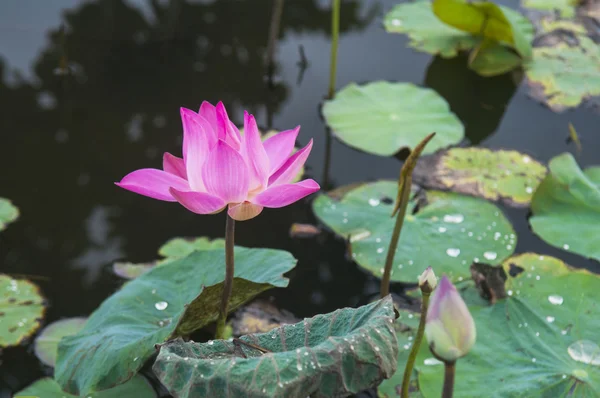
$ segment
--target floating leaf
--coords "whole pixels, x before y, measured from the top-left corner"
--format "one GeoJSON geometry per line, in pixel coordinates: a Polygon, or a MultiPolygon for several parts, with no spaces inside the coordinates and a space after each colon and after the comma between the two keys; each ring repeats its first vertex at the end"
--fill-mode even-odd
{"type": "Polygon", "coordinates": [[[78,318],[69,318],[56,321],[45,327],[39,336],[35,338],[34,349],[35,354],[42,363],[49,366],[54,367],[56,360],[58,345],[59,341],[64,337],[78,333],[83,327],[87,319],[80,317],[78,318]]]}
{"type": "MultiPolygon", "coordinates": [[[[454,395],[462,397],[474,397],[489,396],[493,390],[493,396],[560,397],[587,397],[600,395],[600,348],[597,344],[597,332],[600,316],[600,309],[595,299],[600,288],[600,277],[587,271],[572,269],[557,259],[529,253],[508,259],[504,265],[509,275],[506,285],[510,297],[490,307],[470,307],[477,327],[477,342],[469,354],[458,362],[454,395]]],[[[439,397],[443,381],[443,366],[422,366],[423,359],[430,355],[427,347],[422,347],[417,360],[421,391],[425,397],[439,397]]]]}
{"type": "Polygon", "coordinates": [[[396,368],[396,357],[398,350],[393,326],[394,312],[392,300],[389,296],[374,303],[355,309],[347,308],[305,320],[301,323],[283,326],[268,333],[244,336],[239,340],[270,351],[264,353],[248,345],[221,340],[200,344],[178,340],[163,345],[152,369],[171,394],[181,398],[196,397],[227,397],[231,396],[256,397],[323,397],[346,396],[376,385],[393,374],[396,368]]]}
{"type": "Polygon", "coordinates": [[[19,214],[18,210],[8,199],[0,198],[0,231],[6,228],[6,225],[14,221],[18,218],[19,214]]]}
{"type": "Polygon", "coordinates": [[[323,107],[323,115],[336,136],[346,144],[366,152],[382,156],[391,156],[403,148],[412,149],[430,133],[437,132],[423,153],[431,153],[437,150],[460,142],[464,136],[464,128],[458,118],[450,110],[447,102],[434,91],[426,88],[421,88],[409,83],[394,83],[379,81],[361,86],[351,83],[336,94],[334,100],[326,101],[323,107]]]}
{"type": "Polygon", "coordinates": [[[0,317],[0,347],[5,347],[17,345],[30,336],[40,327],[40,323],[45,313],[45,302],[37,286],[29,281],[16,279],[4,274],[0,274],[0,317]]]}
{"type": "Polygon", "coordinates": [[[571,154],[566,153],[553,158],[549,163],[550,171],[535,193],[531,205],[533,215],[529,220],[533,231],[549,244],[584,256],[600,260],[600,246],[597,239],[600,228],[600,178],[599,167],[593,167],[583,171],[579,167],[571,154]]]}
{"type": "Polygon", "coordinates": [[[569,33],[564,34],[564,23],[552,23],[550,32],[545,34],[553,40],[548,39],[545,45],[533,48],[533,58],[525,66],[527,76],[534,96],[546,104],[553,110],[558,111],[577,106],[590,97],[600,95],[600,45],[585,35],[585,27],[567,21],[570,26],[569,33]]]}
{"type": "MultiPolygon", "coordinates": [[[[430,191],[409,202],[401,236],[396,254],[391,279],[395,281],[414,282],[427,266],[434,264],[436,273],[446,273],[455,280],[470,276],[469,267],[473,261],[498,264],[513,253],[516,242],[516,237],[510,223],[496,206],[481,199],[446,192],[430,191]]],[[[394,221],[391,216],[393,200],[397,192],[397,183],[381,181],[363,185],[348,192],[339,202],[322,194],[313,203],[313,209],[318,218],[342,237],[349,240],[353,259],[361,266],[376,276],[381,277],[388,245],[391,237],[394,221]]]]}
{"type": "Polygon", "coordinates": [[[403,3],[396,6],[386,14],[384,21],[384,25],[387,32],[394,33],[407,33],[411,40],[409,45],[417,50],[432,54],[438,54],[446,58],[453,57],[457,55],[459,51],[468,50],[472,49],[477,43],[479,39],[467,33],[454,28],[440,21],[435,15],[432,10],[430,1],[415,1],[417,2],[403,3]]]}
{"type": "Polygon", "coordinates": [[[501,75],[514,69],[521,65],[523,61],[521,57],[500,44],[495,43],[490,46],[475,53],[471,53],[475,55],[470,58],[469,68],[478,73],[479,75],[487,77],[501,75]]]}
{"type": "Polygon", "coordinates": [[[527,8],[531,8],[546,11],[559,11],[561,17],[566,18],[572,18],[575,14],[575,9],[574,5],[578,0],[523,0],[523,6],[527,8]]]}
{"type": "Polygon", "coordinates": [[[174,238],[166,242],[159,250],[159,255],[169,258],[178,258],[186,256],[197,250],[205,250],[220,249],[225,247],[225,243],[224,239],[217,239],[211,240],[206,237],[199,237],[197,238],[174,238]]]}
{"type": "MultiPolygon", "coordinates": [[[[157,396],[154,390],[144,377],[140,376],[136,376],[128,382],[108,390],[103,391],[86,395],[86,398],[152,398],[157,396]]],[[[16,394],[15,398],[37,397],[40,398],[74,398],[79,397],[67,393],[62,390],[56,381],[51,378],[43,378],[35,382],[31,385],[16,394]]]]}
{"type": "Polygon", "coordinates": [[[113,273],[122,278],[127,279],[134,279],[147,272],[154,267],[160,262],[156,261],[151,261],[153,262],[143,263],[119,262],[115,262],[113,265],[113,273]]]}
{"type": "Polygon", "coordinates": [[[446,151],[442,151],[430,157],[421,159],[414,173],[415,182],[424,187],[432,189],[450,190],[461,193],[493,200],[500,200],[507,204],[515,206],[525,206],[529,204],[535,190],[546,174],[546,168],[541,164],[529,156],[516,151],[506,150],[492,150],[484,148],[453,148],[446,151]]]}
{"type": "MultiPolygon", "coordinates": [[[[55,378],[65,390],[74,394],[86,395],[92,392],[110,388],[131,378],[155,351],[154,345],[161,343],[171,337],[185,335],[214,321],[218,315],[225,270],[224,250],[195,251],[186,257],[171,262],[166,266],[159,266],[124,285],[121,289],[106,300],[89,318],[85,326],[78,334],[63,338],[59,344],[55,378]]],[[[235,252],[236,263],[234,284],[229,306],[230,312],[265,289],[287,286],[288,280],[281,275],[295,266],[295,260],[288,252],[268,249],[250,249],[238,247],[235,252]]]]}
{"type": "Polygon", "coordinates": [[[231,322],[233,336],[239,336],[247,334],[265,333],[284,324],[291,324],[300,321],[292,314],[285,310],[281,310],[271,303],[265,300],[255,300],[255,301],[239,309],[236,312],[231,322]]]}

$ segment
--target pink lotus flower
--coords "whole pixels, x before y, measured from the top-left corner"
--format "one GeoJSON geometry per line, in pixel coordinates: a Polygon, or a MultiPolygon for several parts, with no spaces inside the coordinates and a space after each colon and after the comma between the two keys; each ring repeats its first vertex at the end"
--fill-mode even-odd
{"type": "Polygon", "coordinates": [[[163,170],[153,169],[140,169],[128,174],[116,185],[139,194],[163,201],[177,201],[192,212],[200,214],[214,214],[229,206],[228,213],[235,220],[242,221],[256,217],[264,207],[275,208],[284,207],[318,190],[320,186],[312,179],[291,183],[304,164],[312,147],[312,140],[303,148],[291,155],[300,127],[281,132],[263,142],[253,116],[245,112],[243,136],[229,119],[223,103],[219,102],[216,107],[204,101],[198,113],[181,107],[181,114],[184,133],[182,159],[165,152],[163,159],[163,170]]]}

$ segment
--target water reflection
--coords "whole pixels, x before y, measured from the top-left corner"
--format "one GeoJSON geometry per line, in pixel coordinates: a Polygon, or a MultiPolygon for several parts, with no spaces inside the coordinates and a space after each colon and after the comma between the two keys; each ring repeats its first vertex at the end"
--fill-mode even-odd
{"type": "Polygon", "coordinates": [[[450,59],[438,57],[433,58],[427,70],[424,84],[434,89],[449,102],[451,109],[460,119],[465,126],[465,135],[472,144],[478,144],[496,131],[510,101],[514,94],[521,79],[518,72],[511,72],[497,77],[482,77],[466,67],[468,62],[466,54],[450,59]]]}

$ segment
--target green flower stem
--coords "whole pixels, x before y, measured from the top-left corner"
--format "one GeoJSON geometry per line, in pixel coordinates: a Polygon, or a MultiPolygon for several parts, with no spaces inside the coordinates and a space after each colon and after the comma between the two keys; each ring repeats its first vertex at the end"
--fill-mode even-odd
{"type": "Polygon", "coordinates": [[[421,316],[417,332],[405,368],[403,377],[401,398],[409,398],[409,388],[410,380],[416,358],[423,338],[426,321],[426,315],[428,310],[429,300],[432,291],[426,291],[422,290],[422,295],[421,316]]]}
{"type": "Polygon", "coordinates": [[[328,98],[331,99],[333,98],[335,91],[336,74],[337,62],[337,54],[339,35],[339,28],[340,14],[341,0],[332,0],[332,43],[331,50],[330,73],[330,77],[328,94],[328,98]]]}
{"type": "Polygon", "coordinates": [[[453,396],[454,385],[455,373],[455,361],[451,362],[444,362],[445,368],[444,377],[444,381],[442,393],[442,398],[452,398],[453,396]]]}
{"type": "Polygon", "coordinates": [[[420,142],[411,152],[404,163],[400,172],[398,194],[395,207],[392,213],[392,218],[395,214],[397,216],[394,228],[386,256],[386,260],[380,288],[382,298],[389,294],[389,287],[392,267],[407,207],[409,200],[412,184],[412,173],[419,157],[427,144],[435,135],[435,133],[431,133],[420,142]]]}
{"type": "Polygon", "coordinates": [[[234,243],[235,221],[227,214],[226,224],[225,241],[225,255],[226,269],[222,295],[220,312],[217,321],[215,339],[223,339],[224,337],[229,300],[231,295],[234,275],[234,243]]]}

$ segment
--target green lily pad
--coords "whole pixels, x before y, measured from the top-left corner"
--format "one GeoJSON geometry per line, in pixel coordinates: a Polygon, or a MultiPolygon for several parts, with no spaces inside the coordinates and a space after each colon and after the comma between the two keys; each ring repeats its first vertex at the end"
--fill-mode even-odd
{"type": "Polygon", "coordinates": [[[533,51],[533,57],[525,66],[526,73],[533,96],[540,100],[553,110],[558,111],[577,106],[591,97],[600,95],[600,45],[585,35],[585,29],[580,25],[567,21],[573,36],[562,34],[566,23],[552,23],[550,31],[545,34],[558,39],[548,40],[546,45],[535,47],[533,51]]]}
{"type": "Polygon", "coordinates": [[[4,274],[0,274],[0,311],[0,347],[7,347],[17,345],[30,336],[40,327],[40,323],[45,313],[45,301],[36,285],[29,281],[25,280],[16,279],[4,274]]]}
{"type": "Polygon", "coordinates": [[[168,241],[159,248],[159,255],[164,257],[163,259],[140,263],[124,262],[115,262],[113,265],[113,271],[116,275],[126,279],[133,279],[147,272],[154,267],[159,265],[163,265],[172,261],[178,258],[184,257],[190,254],[194,251],[204,250],[221,249],[225,247],[225,241],[222,239],[217,239],[211,240],[207,237],[187,238],[178,237],[168,241]]]}
{"type": "Polygon", "coordinates": [[[522,3],[523,7],[536,9],[544,11],[558,11],[563,18],[572,18],[575,14],[575,9],[574,5],[576,4],[577,0],[523,0],[522,3]]]}
{"type": "Polygon", "coordinates": [[[398,349],[393,325],[394,309],[391,296],[357,309],[346,308],[307,319],[300,323],[282,326],[268,333],[243,336],[239,340],[270,351],[265,353],[246,345],[222,340],[200,344],[178,340],[163,345],[153,368],[161,383],[166,386],[170,393],[180,398],[195,397],[222,397],[241,396],[249,398],[256,397],[323,397],[346,396],[376,385],[395,372],[398,349]]]}
{"type": "Polygon", "coordinates": [[[439,20],[435,15],[432,10],[430,1],[415,1],[417,2],[403,3],[396,6],[386,14],[384,21],[384,25],[387,32],[392,33],[406,33],[411,40],[409,45],[419,51],[441,56],[447,58],[456,56],[460,51],[472,49],[480,40],[466,32],[461,31],[446,24],[439,20]]]}
{"type": "MultiPolygon", "coordinates": [[[[597,336],[600,316],[600,308],[595,298],[600,287],[600,277],[585,270],[574,270],[557,259],[532,253],[527,253],[507,260],[504,265],[509,275],[506,285],[509,297],[490,307],[470,307],[477,327],[477,341],[472,351],[457,363],[455,395],[462,397],[479,397],[483,396],[504,397],[508,396],[545,397],[587,397],[600,395],[600,349],[597,336]]],[[[417,358],[420,390],[425,397],[440,397],[443,375],[443,366],[422,366],[423,359],[431,355],[426,347],[422,347],[417,358]]]]}
{"type": "Polygon", "coordinates": [[[403,148],[413,148],[432,132],[436,132],[436,135],[425,148],[424,153],[432,153],[441,148],[456,144],[464,138],[464,128],[457,116],[451,112],[447,102],[433,90],[419,87],[409,83],[394,83],[379,81],[360,86],[352,83],[338,92],[333,100],[326,101],[323,107],[323,115],[335,135],[344,143],[365,152],[382,156],[393,155],[403,148]]]}
{"type": "Polygon", "coordinates": [[[571,154],[566,153],[553,158],[549,163],[549,173],[539,186],[532,200],[531,207],[533,215],[529,221],[534,232],[549,244],[580,255],[600,260],[600,246],[597,239],[600,228],[600,175],[598,166],[582,171],[571,154]]]}
{"type": "Polygon", "coordinates": [[[497,43],[495,43],[490,45],[490,47],[486,47],[477,52],[475,56],[470,58],[469,67],[480,75],[486,77],[501,75],[510,71],[518,67],[523,63],[523,59],[519,55],[507,48],[497,43]]]}
{"type": "Polygon", "coordinates": [[[0,198],[0,231],[6,228],[6,225],[14,221],[18,218],[19,214],[18,210],[9,200],[4,198],[0,198]]]}
{"type": "Polygon", "coordinates": [[[73,318],[63,319],[52,323],[44,328],[40,335],[36,337],[34,345],[34,351],[39,360],[46,365],[53,367],[55,366],[58,346],[59,341],[64,337],[78,333],[83,327],[87,319],[88,318],[77,317],[79,318],[73,318]]]}
{"type": "MultiPolygon", "coordinates": [[[[155,398],[157,395],[151,386],[143,376],[136,376],[129,381],[123,384],[108,390],[103,391],[86,395],[86,398],[123,398],[127,397],[144,398],[155,398]]],[[[63,392],[57,382],[50,378],[43,378],[35,382],[20,392],[16,393],[15,398],[37,397],[40,398],[76,398],[77,396],[63,392]]]]}
{"type": "MultiPolygon", "coordinates": [[[[496,206],[481,199],[445,192],[429,191],[409,202],[391,276],[392,281],[414,282],[427,266],[433,265],[437,274],[447,273],[454,280],[470,277],[469,267],[473,261],[497,265],[513,253],[516,242],[516,236],[510,223],[496,206]]],[[[337,234],[349,241],[353,259],[362,267],[376,276],[381,277],[394,223],[391,215],[398,185],[388,180],[363,185],[346,193],[340,201],[321,194],[313,203],[313,210],[318,218],[337,234]]]]}
{"type": "MultiPolygon", "coordinates": [[[[89,318],[84,327],[78,334],[63,338],[59,344],[55,375],[57,381],[67,392],[83,395],[113,387],[131,378],[155,351],[155,345],[177,336],[186,335],[216,320],[218,315],[225,270],[224,250],[195,251],[186,257],[170,262],[168,266],[156,267],[128,283],[106,300],[89,318]]],[[[281,275],[292,269],[296,262],[292,255],[284,251],[268,249],[250,249],[237,247],[235,253],[235,275],[229,307],[230,312],[268,288],[287,286],[289,280],[281,275]]]]}
{"type": "Polygon", "coordinates": [[[546,168],[540,163],[529,156],[516,151],[508,150],[492,150],[485,148],[453,148],[420,160],[414,172],[414,181],[425,188],[432,189],[449,190],[469,195],[502,202],[514,206],[527,206],[531,200],[534,192],[546,173],[546,168]]]}

